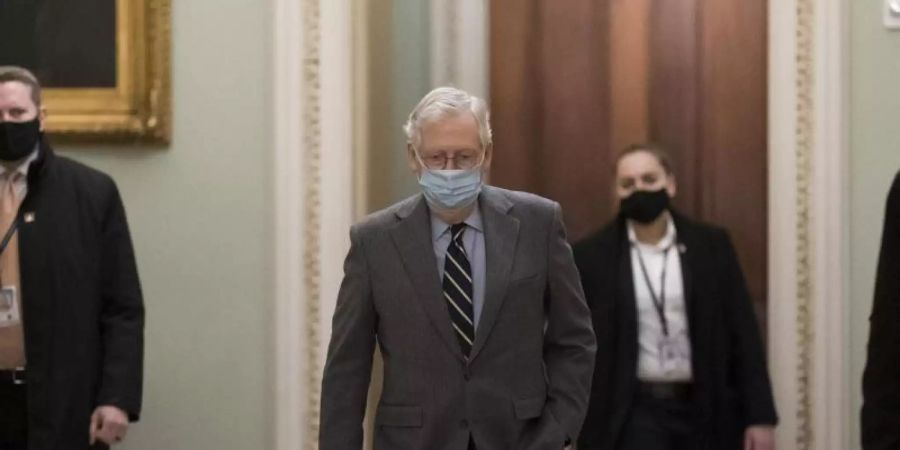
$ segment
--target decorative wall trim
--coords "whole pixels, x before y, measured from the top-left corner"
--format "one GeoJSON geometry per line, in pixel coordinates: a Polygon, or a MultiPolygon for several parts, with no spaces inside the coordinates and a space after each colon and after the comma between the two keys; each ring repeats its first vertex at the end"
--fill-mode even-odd
{"type": "Polygon", "coordinates": [[[303,79],[302,107],[304,164],[304,197],[305,207],[304,222],[303,273],[305,292],[303,298],[306,304],[306,320],[305,335],[307,364],[305,377],[307,385],[307,426],[305,436],[305,448],[318,449],[319,416],[321,373],[319,364],[321,343],[319,330],[320,278],[320,196],[321,131],[320,76],[321,43],[320,24],[320,0],[304,0],[302,5],[303,31],[302,75],[303,79]]]}
{"type": "Polygon", "coordinates": [[[848,194],[847,190],[848,128],[847,106],[848,76],[846,6],[842,0],[770,0],[769,77],[769,206],[770,248],[769,363],[781,422],[776,433],[777,448],[832,450],[852,448],[849,426],[856,414],[848,408],[849,385],[847,363],[849,339],[847,333],[847,264],[849,252],[848,194]]]}
{"type": "Polygon", "coordinates": [[[813,93],[815,84],[813,53],[814,27],[814,13],[812,0],[797,0],[796,51],[797,58],[796,75],[797,88],[796,109],[797,123],[795,131],[796,147],[796,213],[797,217],[796,242],[796,297],[797,369],[797,413],[796,450],[808,450],[814,447],[812,420],[813,341],[814,337],[812,318],[814,307],[812,269],[812,245],[810,233],[810,179],[812,175],[811,157],[813,150],[815,130],[813,93]]]}
{"type": "Polygon", "coordinates": [[[353,0],[274,0],[274,124],[275,236],[274,240],[276,301],[275,306],[275,377],[274,408],[275,448],[279,450],[316,449],[318,444],[322,368],[325,360],[325,341],[330,332],[330,320],[342,274],[342,261],[349,243],[347,231],[353,219],[354,187],[350,182],[354,172],[353,137],[355,117],[353,111],[354,62],[353,55],[353,0]]]}

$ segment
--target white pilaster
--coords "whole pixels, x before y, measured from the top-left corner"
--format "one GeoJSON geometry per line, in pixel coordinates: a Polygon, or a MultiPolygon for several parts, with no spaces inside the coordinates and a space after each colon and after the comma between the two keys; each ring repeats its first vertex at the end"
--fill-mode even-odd
{"type": "Polygon", "coordinates": [[[479,97],[488,98],[489,92],[489,2],[485,0],[431,0],[431,78],[433,86],[450,85],[463,89],[479,97]]]}
{"type": "Polygon", "coordinates": [[[781,421],[777,433],[777,448],[816,449],[852,449],[849,425],[857,413],[849,410],[849,391],[855,387],[849,378],[848,293],[849,230],[848,213],[848,108],[847,5],[842,0],[771,0],[769,4],[769,245],[770,250],[769,361],[781,421]]]}

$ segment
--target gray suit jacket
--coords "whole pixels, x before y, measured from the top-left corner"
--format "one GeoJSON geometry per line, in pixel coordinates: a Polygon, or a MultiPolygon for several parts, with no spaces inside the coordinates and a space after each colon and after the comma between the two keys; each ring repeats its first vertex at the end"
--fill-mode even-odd
{"type": "Polygon", "coordinates": [[[566,238],[559,205],[534,195],[486,186],[479,198],[485,230],[486,262],[486,291],[484,307],[469,360],[465,359],[452,330],[431,241],[429,208],[420,194],[370,216],[350,230],[351,247],[345,262],[345,275],[339,292],[322,387],[320,445],[321,450],[360,450],[363,445],[363,421],[375,342],[379,344],[384,362],[384,385],[375,420],[374,449],[431,449],[466,450],[470,435],[479,450],[511,449],[560,450],[568,437],[575,441],[582,425],[588,401],[596,345],[590,315],[566,238]]]}

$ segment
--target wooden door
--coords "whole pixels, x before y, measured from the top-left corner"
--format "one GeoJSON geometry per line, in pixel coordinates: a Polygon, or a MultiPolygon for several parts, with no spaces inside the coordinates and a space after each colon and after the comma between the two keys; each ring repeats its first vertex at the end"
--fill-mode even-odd
{"type": "Polygon", "coordinates": [[[495,147],[491,184],[538,193],[562,203],[571,241],[577,241],[609,220],[616,209],[611,192],[612,163],[617,152],[632,142],[654,141],[672,152],[679,189],[675,205],[688,216],[725,226],[733,236],[760,319],[765,318],[767,271],[767,156],[766,3],[761,0],[492,0],[490,13],[491,97],[495,147]]]}

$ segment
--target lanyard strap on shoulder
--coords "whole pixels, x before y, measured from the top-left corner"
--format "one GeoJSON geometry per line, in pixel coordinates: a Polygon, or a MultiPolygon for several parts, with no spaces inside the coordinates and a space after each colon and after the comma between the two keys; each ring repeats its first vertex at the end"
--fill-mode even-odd
{"type": "Polygon", "coordinates": [[[6,249],[12,237],[15,233],[19,225],[20,217],[18,213],[7,230],[0,243],[0,254],[2,254],[6,249]]]}
{"type": "Polygon", "coordinates": [[[654,307],[660,320],[664,336],[669,336],[668,321],[665,314],[666,304],[666,298],[665,289],[669,250],[671,249],[671,245],[666,247],[663,253],[663,257],[661,275],[660,292],[658,297],[651,283],[649,276],[640,248],[635,245],[634,248],[637,254],[641,271],[652,301],[654,307]]]}

